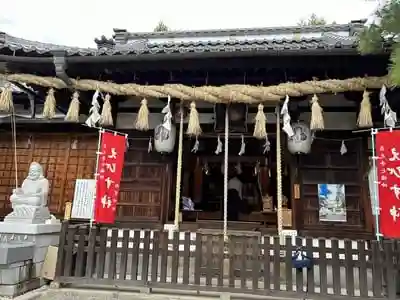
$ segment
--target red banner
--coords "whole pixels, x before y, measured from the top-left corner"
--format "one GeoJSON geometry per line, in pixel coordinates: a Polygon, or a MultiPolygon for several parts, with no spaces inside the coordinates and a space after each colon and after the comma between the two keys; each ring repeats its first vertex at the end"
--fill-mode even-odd
{"type": "Polygon", "coordinates": [[[400,130],[394,130],[392,131],[381,131],[376,134],[377,178],[378,184],[379,206],[380,210],[379,215],[380,232],[384,237],[391,238],[400,238],[400,130]]]}
{"type": "Polygon", "coordinates": [[[97,173],[98,175],[96,185],[96,193],[94,219],[95,223],[114,223],[121,179],[124,160],[124,156],[126,147],[126,137],[124,136],[107,132],[101,133],[101,143],[97,173]]]}

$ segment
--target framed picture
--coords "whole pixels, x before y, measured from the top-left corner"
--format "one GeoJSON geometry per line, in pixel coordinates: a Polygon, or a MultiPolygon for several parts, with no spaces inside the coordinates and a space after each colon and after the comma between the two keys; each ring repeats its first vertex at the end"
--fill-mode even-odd
{"type": "Polygon", "coordinates": [[[344,184],[318,184],[319,215],[319,220],[325,222],[346,222],[347,220],[346,206],[345,195],[345,188],[344,184]]]}

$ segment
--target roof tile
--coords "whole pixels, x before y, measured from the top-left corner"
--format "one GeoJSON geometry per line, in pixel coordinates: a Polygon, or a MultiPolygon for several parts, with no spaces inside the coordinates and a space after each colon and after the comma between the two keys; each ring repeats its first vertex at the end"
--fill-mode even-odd
{"type": "Polygon", "coordinates": [[[257,51],[276,52],[288,50],[304,51],[318,49],[346,48],[350,49],[357,48],[357,36],[343,36],[337,33],[341,30],[355,30],[350,23],[345,25],[335,25],[308,27],[264,28],[211,31],[207,31],[152,33],[129,33],[125,30],[114,31],[118,34],[123,34],[129,37],[127,43],[119,43],[117,38],[108,41],[104,36],[96,41],[100,48],[87,48],[71,47],[47,43],[36,42],[14,37],[4,33],[0,33],[0,49],[6,49],[16,52],[20,51],[44,55],[51,55],[53,51],[62,50],[69,56],[129,55],[142,55],[184,53],[192,52],[196,53],[209,52],[246,52],[257,51]],[[276,38],[276,33],[308,33],[317,31],[321,32],[318,37],[299,36],[276,38]],[[204,38],[208,36],[210,40],[194,41],[186,40],[176,41],[175,38],[192,37],[198,37],[201,33],[204,38]],[[145,38],[170,37],[174,37],[174,41],[154,42],[145,38]],[[222,35],[234,35],[236,39],[223,39],[222,35]],[[239,35],[245,38],[239,39],[239,35]],[[222,39],[214,40],[221,37],[222,39]]]}

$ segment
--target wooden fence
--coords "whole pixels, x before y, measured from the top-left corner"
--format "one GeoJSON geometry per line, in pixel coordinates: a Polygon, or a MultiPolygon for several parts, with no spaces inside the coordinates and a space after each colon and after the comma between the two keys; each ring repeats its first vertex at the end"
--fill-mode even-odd
{"type": "Polygon", "coordinates": [[[390,240],[379,243],[375,241],[357,241],[330,239],[297,238],[287,237],[283,242],[279,237],[259,236],[254,232],[250,235],[230,235],[229,240],[225,242],[222,235],[216,235],[193,232],[183,232],[145,231],[115,228],[91,227],[84,225],[73,225],[64,221],[61,234],[56,272],[56,280],[61,284],[98,285],[123,288],[145,288],[149,290],[159,288],[227,293],[234,295],[234,293],[302,298],[307,292],[311,298],[349,297],[397,299],[397,294],[399,242],[390,240]],[[293,267],[292,255],[295,249],[302,249],[312,258],[313,266],[308,269],[298,270],[293,267]]]}

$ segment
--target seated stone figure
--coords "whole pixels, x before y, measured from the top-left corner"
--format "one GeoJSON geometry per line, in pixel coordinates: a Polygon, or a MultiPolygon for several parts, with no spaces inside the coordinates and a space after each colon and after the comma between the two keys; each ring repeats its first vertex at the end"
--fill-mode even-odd
{"type": "Polygon", "coordinates": [[[29,168],[28,176],[23,182],[21,187],[14,189],[10,199],[13,210],[14,211],[5,217],[4,222],[20,222],[34,224],[44,223],[52,217],[47,206],[49,183],[43,174],[43,170],[40,164],[36,162],[32,162],[29,168]]]}

